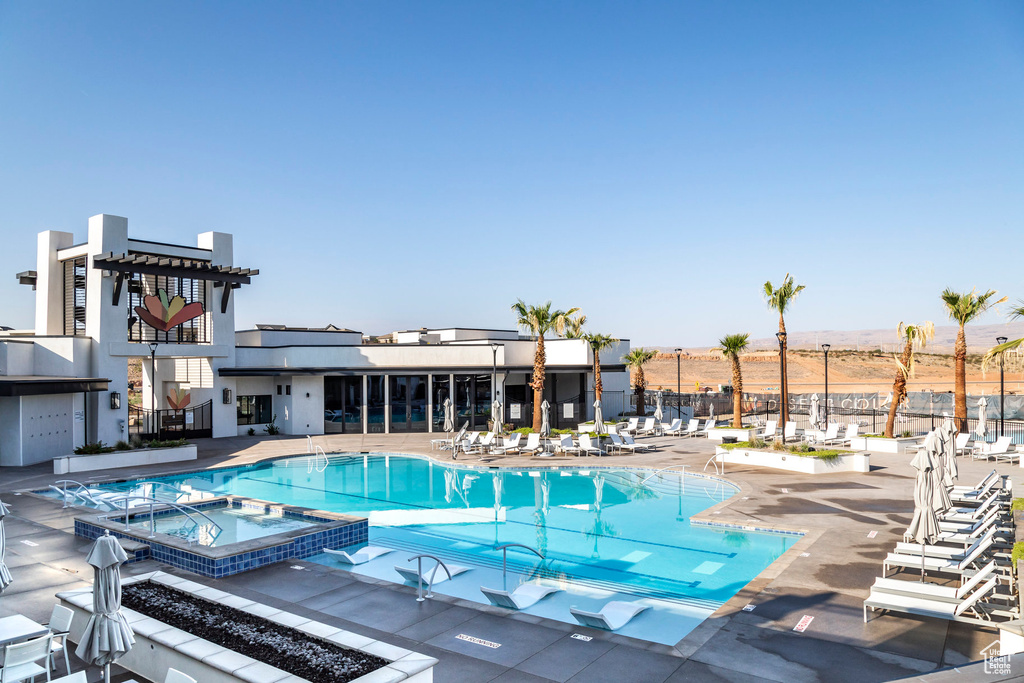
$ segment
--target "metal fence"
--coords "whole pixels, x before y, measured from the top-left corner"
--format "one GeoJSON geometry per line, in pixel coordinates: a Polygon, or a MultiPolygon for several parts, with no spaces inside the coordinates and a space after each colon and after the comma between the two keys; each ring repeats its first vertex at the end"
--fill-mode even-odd
{"type": "Polygon", "coordinates": [[[182,410],[164,409],[149,411],[134,406],[129,408],[129,434],[145,440],[166,440],[184,438],[206,438],[212,436],[212,400],[197,406],[186,408],[182,410]]]}

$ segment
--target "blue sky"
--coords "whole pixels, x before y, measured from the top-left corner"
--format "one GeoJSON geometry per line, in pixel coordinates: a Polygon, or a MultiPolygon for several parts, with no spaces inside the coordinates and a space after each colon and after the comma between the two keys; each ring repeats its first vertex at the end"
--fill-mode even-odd
{"type": "Polygon", "coordinates": [[[808,287],[788,318],[791,330],[893,328],[901,320],[944,320],[937,294],[944,288],[994,288],[1016,300],[1024,297],[1020,278],[1024,160],[1024,6],[1018,3],[344,2],[266,3],[1,2],[0,22],[0,323],[24,328],[32,324],[32,296],[12,275],[34,266],[35,233],[47,229],[70,230],[83,239],[88,217],[101,212],[127,216],[134,237],[193,244],[195,233],[213,229],[236,234],[236,264],[260,268],[262,274],[236,300],[238,327],[260,322],[345,326],[373,333],[423,326],[511,327],[514,299],[583,307],[594,329],[648,345],[702,345],[730,332],[773,333],[776,322],[759,295],[763,282],[791,272],[808,287]]]}

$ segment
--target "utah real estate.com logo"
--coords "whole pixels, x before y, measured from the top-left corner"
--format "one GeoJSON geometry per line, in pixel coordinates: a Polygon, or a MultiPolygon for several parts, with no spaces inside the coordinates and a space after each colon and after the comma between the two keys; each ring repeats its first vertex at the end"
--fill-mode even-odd
{"type": "Polygon", "coordinates": [[[986,674],[1006,676],[1011,674],[1011,670],[1010,659],[1009,655],[1001,655],[1000,649],[998,640],[980,651],[984,658],[984,673],[986,674]]]}

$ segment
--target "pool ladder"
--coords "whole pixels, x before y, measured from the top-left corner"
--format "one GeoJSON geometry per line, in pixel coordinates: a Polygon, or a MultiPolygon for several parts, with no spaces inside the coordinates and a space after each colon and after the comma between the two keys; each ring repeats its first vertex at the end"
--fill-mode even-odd
{"type": "Polygon", "coordinates": [[[453,576],[442,560],[433,555],[425,554],[420,554],[408,559],[408,563],[417,559],[417,575],[418,579],[417,588],[417,601],[422,602],[428,598],[433,598],[432,589],[432,585],[438,568],[443,568],[450,581],[453,576]],[[427,586],[427,595],[423,596],[423,584],[422,561],[423,558],[433,559],[437,563],[434,568],[427,586]]]}
{"type": "Polygon", "coordinates": [[[314,446],[311,436],[307,436],[307,452],[312,454],[307,463],[307,474],[311,473],[315,470],[320,473],[324,472],[330,464],[328,457],[322,448],[318,445],[314,446]],[[320,466],[322,456],[323,467],[320,466]]]}

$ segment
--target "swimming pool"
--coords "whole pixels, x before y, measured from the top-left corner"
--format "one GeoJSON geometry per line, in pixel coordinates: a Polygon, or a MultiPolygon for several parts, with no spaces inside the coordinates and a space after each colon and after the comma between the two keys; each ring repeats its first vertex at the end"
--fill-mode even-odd
{"type": "MultiPolygon", "coordinates": [[[[207,495],[238,495],[335,512],[366,516],[370,524],[370,543],[395,549],[395,553],[346,569],[399,582],[393,567],[422,552],[474,569],[436,586],[434,591],[483,602],[480,585],[514,587],[521,582],[549,583],[563,590],[526,611],[572,623],[568,603],[590,609],[613,599],[641,600],[653,607],[618,632],[652,641],[674,644],[782,554],[798,539],[799,535],[692,524],[690,517],[735,494],[738,489],[719,480],[669,473],[649,479],[651,471],[614,468],[484,469],[437,463],[421,457],[381,454],[330,454],[328,463],[313,463],[307,456],[279,459],[243,467],[206,471],[160,478],[183,489],[207,495]],[[544,561],[517,547],[508,551],[508,576],[501,576],[502,553],[495,548],[504,543],[522,543],[543,553],[544,561]]],[[[309,559],[340,567],[333,556],[322,554],[309,559]]]]}
{"type": "MultiPolygon", "coordinates": [[[[217,547],[257,539],[272,535],[305,529],[315,526],[317,522],[294,515],[268,513],[261,510],[242,508],[221,507],[203,509],[204,516],[194,514],[190,517],[183,514],[172,514],[156,516],[153,520],[154,532],[178,537],[202,546],[217,547]]],[[[129,527],[131,531],[142,534],[150,533],[150,521],[148,515],[142,513],[133,517],[129,527]]]]}

